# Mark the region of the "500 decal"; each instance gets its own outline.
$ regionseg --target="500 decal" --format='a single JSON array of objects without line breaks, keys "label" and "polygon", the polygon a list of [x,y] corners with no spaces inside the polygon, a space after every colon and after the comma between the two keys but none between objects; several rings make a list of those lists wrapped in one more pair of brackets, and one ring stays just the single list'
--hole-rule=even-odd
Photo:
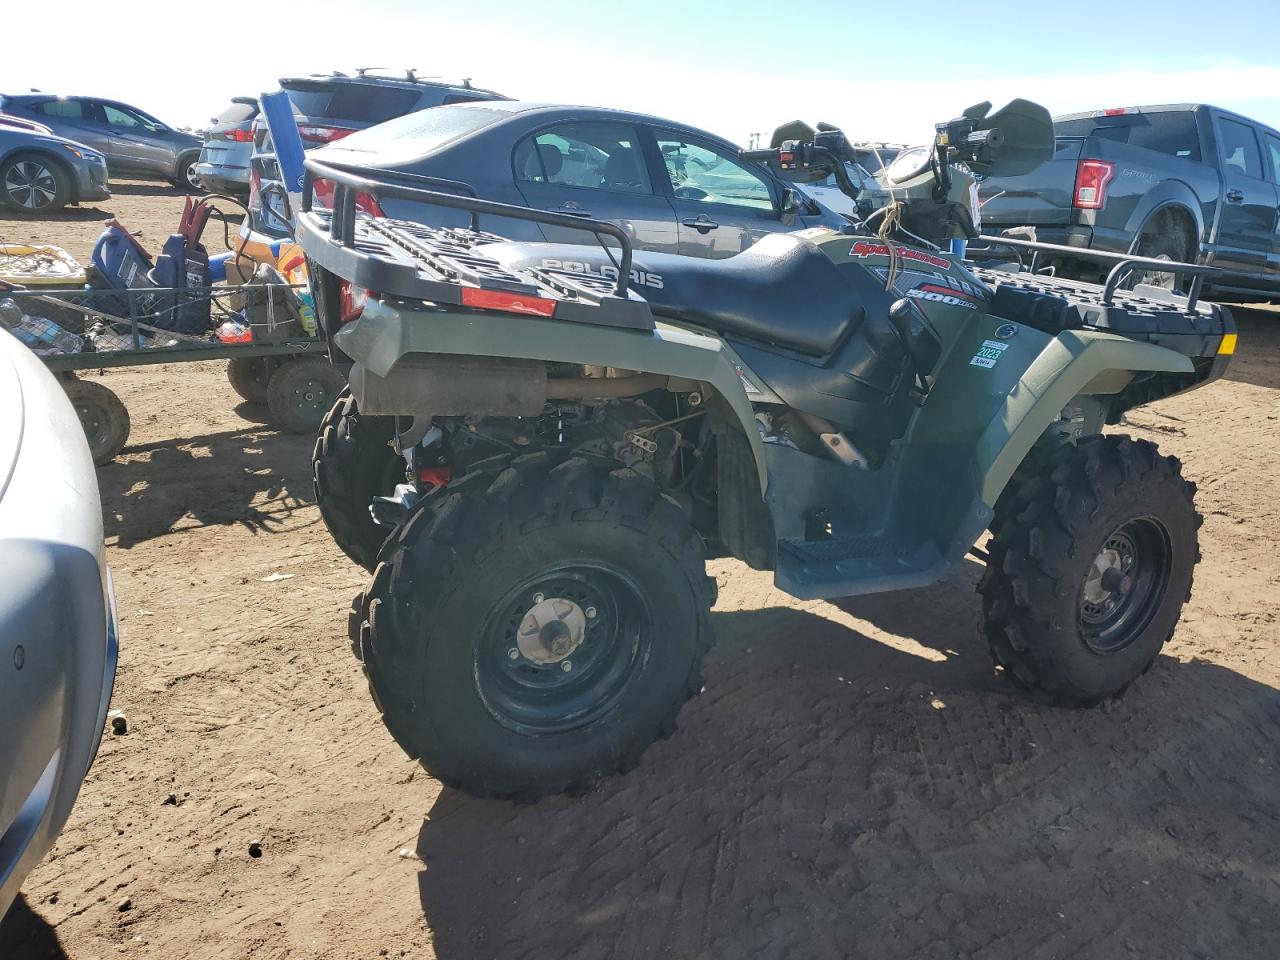
[{"label": "500 decal", "polygon": [[[894,253],[903,260],[923,263],[942,269],[950,269],[951,265],[950,261],[944,259],[907,246],[895,245]],[[890,248],[887,244],[864,241],[859,241],[850,249],[850,256],[861,258],[880,256],[887,257],[891,256]]]},{"label": "500 decal", "polygon": [[[541,266],[548,269],[557,269],[573,273],[578,273],[616,282],[618,275],[618,269],[610,265],[595,265],[580,261],[576,261],[545,258],[541,262]],[[664,289],[664,279],[658,274],[632,268],[630,275],[631,286],[648,286],[653,289]]]},{"label": "500 decal", "polygon": [[973,310],[977,308],[974,295],[967,292],[938,284],[926,283],[907,291],[908,298],[953,306],[962,307]]}]

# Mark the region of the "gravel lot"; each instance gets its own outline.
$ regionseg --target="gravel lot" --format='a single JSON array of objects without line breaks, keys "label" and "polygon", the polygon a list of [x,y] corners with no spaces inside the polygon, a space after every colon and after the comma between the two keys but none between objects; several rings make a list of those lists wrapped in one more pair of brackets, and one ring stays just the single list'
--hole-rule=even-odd
[{"label": "gravel lot", "polygon": [[[1241,352],[1226,381],[1133,413],[1124,431],[1158,441],[1200,486],[1203,559],[1182,625],[1153,670],[1120,701],[1088,712],[1038,707],[999,683],[977,634],[976,562],[931,589],[833,603],[795,601],[735,561],[713,565],[721,587],[705,693],[683,709],[677,735],[651,749],[638,769],[582,799],[555,798],[530,807],[474,800],[442,787],[401,754],[382,727],[347,645],[344,613],[366,577],[334,548],[312,502],[308,439],[278,432],[230,390],[220,362],[107,371],[102,379],[127,401],[135,425],[129,447],[98,474],[124,636],[113,706],[127,713],[128,735],[107,737],[62,838],[0,929],[0,958],[211,958],[703,958],[1263,958],[1280,940],[1280,692],[1280,470],[1280,314],[1241,308]],[[102,210],[72,209],[49,222],[0,219],[0,239],[59,242],[84,259],[106,216],[120,217],[153,250],[176,225],[182,197],[161,185],[123,184]]]}]

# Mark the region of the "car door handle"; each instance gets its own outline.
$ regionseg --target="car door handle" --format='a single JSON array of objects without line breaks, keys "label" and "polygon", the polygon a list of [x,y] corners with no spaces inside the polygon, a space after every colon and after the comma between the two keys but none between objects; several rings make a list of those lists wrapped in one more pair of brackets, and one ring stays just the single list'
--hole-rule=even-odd
[{"label": "car door handle", "polygon": [[572,208],[561,207],[549,212],[555,212],[560,214],[582,218],[591,218],[591,212],[576,207]]},{"label": "car door handle", "polygon": [[685,218],[680,221],[682,225],[696,229],[700,233],[705,234],[719,227],[720,224],[711,220],[704,215],[700,215],[696,218]]},{"label": "car door handle", "polygon": [[1244,194],[1241,190],[1233,189],[1227,192],[1225,196],[1228,202],[1239,203],[1244,200]]}]

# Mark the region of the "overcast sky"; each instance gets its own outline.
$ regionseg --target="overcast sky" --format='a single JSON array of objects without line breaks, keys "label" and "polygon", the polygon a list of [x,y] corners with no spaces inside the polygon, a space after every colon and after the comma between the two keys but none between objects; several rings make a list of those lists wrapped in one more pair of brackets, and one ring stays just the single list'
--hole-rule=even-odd
[{"label": "overcast sky", "polygon": [[[830,120],[857,138],[918,142],[928,137],[934,122],[954,116],[968,103],[990,98],[998,106],[1017,95],[1041,102],[1054,114],[1112,106],[1190,101],[1214,102],[1280,128],[1280,0],[1236,2],[1065,3],[834,2],[826,5],[703,0],[631,3],[484,2],[381,0],[162,5],[146,3],[58,0],[57,20],[76,27],[45,34],[39,44],[6,43],[0,62],[0,92],[46,91],[107,96],[130,102],[174,125],[203,125],[233,97],[274,89],[279,77],[365,66],[410,67],[451,79],[463,78],[521,99],[631,108],[703,127],[740,143],[789,119]],[[22,18],[41,16],[28,4],[6,15],[9,37],[25,36]],[[204,14],[208,23],[178,21]]]}]

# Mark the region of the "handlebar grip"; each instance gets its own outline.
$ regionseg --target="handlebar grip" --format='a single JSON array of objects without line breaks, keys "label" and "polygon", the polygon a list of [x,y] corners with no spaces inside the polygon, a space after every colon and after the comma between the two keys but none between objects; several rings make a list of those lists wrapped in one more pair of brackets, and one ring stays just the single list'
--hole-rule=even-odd
[{"label": "handlebar grip", "polygon": [[765,161],[776,160],[779,152],[777,148],[768,148],[770,149],[744,150],[739,152],[739,159],[746,161]]}]

